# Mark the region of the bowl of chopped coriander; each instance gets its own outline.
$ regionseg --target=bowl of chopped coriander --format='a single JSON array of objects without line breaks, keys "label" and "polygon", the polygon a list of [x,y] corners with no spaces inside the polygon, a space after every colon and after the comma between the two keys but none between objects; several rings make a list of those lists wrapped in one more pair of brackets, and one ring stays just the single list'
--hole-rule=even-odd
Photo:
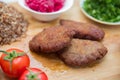
[{"label": "bowl of chopped coriander", "polygon": [[80,0],[80,6],[81,10],[85,16],[86,16],[91,19],[97,22],[108,25],[120,25],[120,0]]}]

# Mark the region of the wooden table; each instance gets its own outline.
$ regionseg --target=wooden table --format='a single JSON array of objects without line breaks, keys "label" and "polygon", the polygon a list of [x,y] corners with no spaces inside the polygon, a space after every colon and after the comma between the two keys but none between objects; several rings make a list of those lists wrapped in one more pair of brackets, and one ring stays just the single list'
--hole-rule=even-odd
[{"label": "wooden table", "polygon": [[[79,6],[79,1],[81,0],[75,0],[75,2],[72,8],[66,12],[62,14],[59,18],[51,22],[42,22],[38,21],[32,17],[31,16],[31,15],[19,6],[19,5],[15,3],[11,4],[17,9],[24,14],[29,23],[29,27],[27,32],[27,36],[19,41],[15,42],[10,45],[7,45],[0,47],[0,49],[6,50],[7,49],[13,47],[19,48],[27,52],[31,60],[31,67],[37,67],[45,71],[49,78],[49,80],[120,80],[120,26],[109,26],[100,24],[92,21],[85,17],[82,13]],[[98,26],[104,30],[106,34],[104,39],[102,42],[108,49],[108,53],[100,63],[91,66],[76,68],[72,68],[67,66],[60,60],[54,55],[41,55],[31,52],[30,51],[28,45],[29,40],[36,34],[41,31],[45,28],[56,25],[59,25],[59,20],[61,19],[67,19],[84,22],[88,23],[92,23]],[[1,70],[0,73],[0,80],[14,80],[8,78],[4,75],[3,74]]]}]

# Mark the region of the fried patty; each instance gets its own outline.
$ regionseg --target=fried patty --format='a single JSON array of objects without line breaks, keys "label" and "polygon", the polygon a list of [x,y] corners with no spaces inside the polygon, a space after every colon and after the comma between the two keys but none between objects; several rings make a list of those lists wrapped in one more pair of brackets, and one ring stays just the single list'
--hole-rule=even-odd
[{"label": "fried patty", "polygon": [[39,53],[42,52],[46,53],[50,53],[58,51],[66,47],[70,44],[72,36],[73,34],[74,36],[74,32],[73,32],[69,30],[65,27],[57,26],[53,27],[51,27],[43,30],[43,31],[39,33],[34,37],[33,38],[29,43],[29,47],[31,51]]},{"label": "fried patty", "polygon": [[98,27],[92,24],[85,23],[72,21],[73,20],[67,20],[61,19],[60,22],[60,24],[65,26],[69,28],[70,29],[72,29],[75,33],[74,37],[76,38],[85,39],[95,40],[99,41],[103,39],[105,34],[103,30],[102,30]]},{"label": "fried patty", "polygon": [[102,43],[95,41],[87,40],[73,39],[72,40],[69,47],[65,48],[62,52],[59,52],[59,56],[62,61],[66,64],[72,66],[77,67],[89,64],[95,62],[97,60],[99,60],[105,56],[107,52],[107,48],[105,47],[104,46]]}]

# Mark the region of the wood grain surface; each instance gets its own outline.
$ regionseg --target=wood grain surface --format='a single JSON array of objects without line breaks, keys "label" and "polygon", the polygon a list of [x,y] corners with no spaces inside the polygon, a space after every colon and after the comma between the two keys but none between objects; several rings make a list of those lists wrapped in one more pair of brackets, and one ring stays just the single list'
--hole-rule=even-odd
[{"label": "wood grain surface", "polygon": [[[11,5],[15,7],[17,9],[24,14],[25,18],[27,19],[29,23],[29,27],[25,38],[23,38],[19,41],[13,43],[9,45],[5,45],[0,47],[0,49],[6,50],[7,49],[13,47],[21,49],[25,51],[29,55],[31,62],[31,67],[37,67],[43,70],[48,75],[49,79],[50,80],[120,80],[120,26],[109,26],[100,24],[92,21],[85,17],[82,13],[79,6],[79,1],[81,0],[75,0],[73,7],[71,9],[64,13],[57,19],[53,21],[49,22],[44,22],[38,21],[31,16],[28,12],[23,9],[16,3],[12,3]],[[57,25],[59,25],[59,20],[62,19],[67,19],[84,22],[88,23],[92,23],[98,26],[104,30],[106,34],[104,40],[101,42],[108,48],[108,52],[104,59],[102,60],[98,63],[97,64],[85,67],[76,68],[72,68],[67,66],[60,60],[54,55],[41,55],[34,53],[29,50],[28,44],[30,39],[36,34],[41,31],[45,28]],[[10,79],[5,76],[1,70],[0,73],[0,80],[12,80],[14,79]],[[16,78],[15,80],[17,80]]]}]

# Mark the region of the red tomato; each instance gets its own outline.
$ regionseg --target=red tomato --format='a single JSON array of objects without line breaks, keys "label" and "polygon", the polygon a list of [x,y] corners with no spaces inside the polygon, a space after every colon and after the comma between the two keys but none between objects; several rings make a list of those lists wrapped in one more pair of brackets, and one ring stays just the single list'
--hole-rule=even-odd
[{"label": "red tomato", "polygon": [[[24,73],[24,69],[25,71],[27,66],[28,68],[30,64],[30,60],[28,56],[26,55],[28,54],[26,54],[21,50],[14,48],[10,48],[12,49],[8,49],[5,53],[4,51],[3,54],[2,54],[0,59],[2,60],[0,60],[1,66],[1,67],[3,71],[8,77],[15,78],[19,77],[22,73],[23,71]],[[0,52],[2,52],[1,50]]]},{"label": "red tomato", "polygon": [[35,68],[31,68],[26,70],[25,70],[19,79],[20,80],[48,80],[48,78],[46,74],[39,69]]}]

